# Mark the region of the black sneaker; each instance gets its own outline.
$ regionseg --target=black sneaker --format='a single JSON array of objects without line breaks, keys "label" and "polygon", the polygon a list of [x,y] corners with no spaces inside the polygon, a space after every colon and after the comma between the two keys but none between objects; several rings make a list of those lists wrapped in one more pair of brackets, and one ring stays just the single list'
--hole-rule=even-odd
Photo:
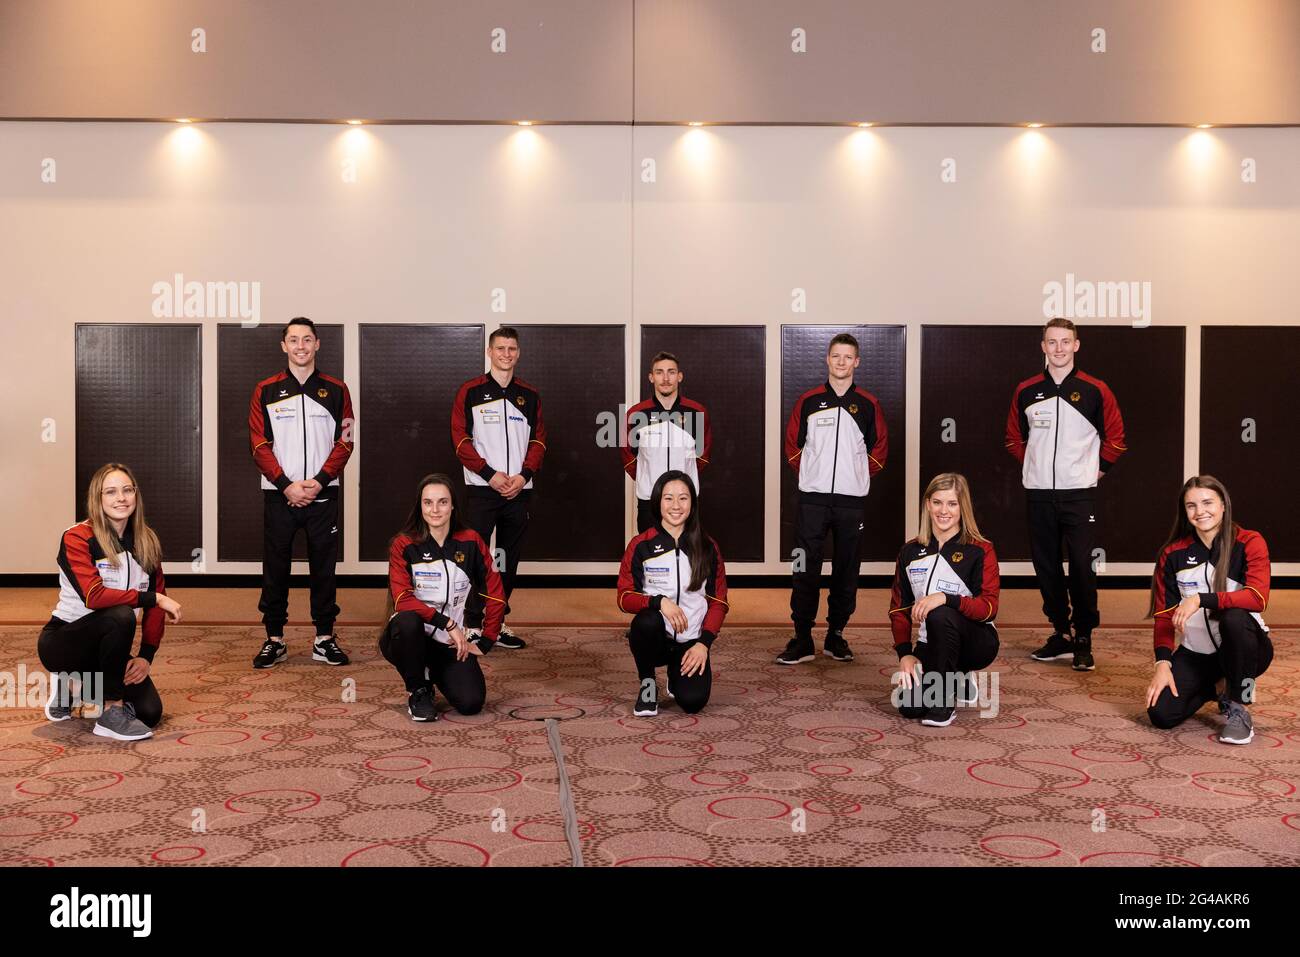
[{"label": "black sneaker", "polygon": [[337,636],[332,635],[324,639],[317,638],[313,645],[313,660],[325,662],[330,665],[336,666],[349,664],[350,660],[346,653],[340,648],[337,642]]},{"label": "black sneaker", "polygon": [[503,625],[497,640],[497,646],[509,650],[519,650],[527,647],[526,642],[520,638]]},{"label": "black sneaker", "polygon": [[853,654],[841,631],[828,631],[824,644],[824,655],[831,657],[837,661],[850,662],[854,660]]},{"label": "black sneaker", "polygon": [[435,706],[432,688],[421,688],[410,694],[408,701],[408,713],[413,721],[424,722],[432,722],[438,720],[439,716]]},{"label": "black sneaker", "polygon": [[642,681],[633,706],[633,715],[639,717],[646,717],[658,715],[657,687],[654,679],[649,678]]},{"label": "black sneaker", "polygon": [[784,665],[795,665],[815,660],[815,647],[811,637],[796,636],[789,641],[784,651],[775,659],[776,663]]},{"label": "black sneaker", "polygon": [[58,672],[49,672],[50,695],[44,710],[48,721],[57,722],[71,719],[73,716],[71,704],[73,688],[69,684],[65,695],[62,690],[65,681]]},{"label": "black sneaker", "polygon": [[928,709],[921,719],[921,724],[934,727],[946,727],[954,721],[956,714],[955,707],[933,707]]},{"label": "black sneaker", "polygon": [[253,660],[253,667],[259,669],[272,667],[287,656],[287,645],[282,641],[268,638]]},{"label": "black sneaker", "polygon": [[1073,643],[1070,635],[1066,633],[1054,632],[1047,640],[1045,644],[1031,655],[1032,659],[1040,661],[1049,661],[1068,658],[1072,658],[1074,653]]},{"label": "black sneaker", "polygon": [[1095,664],[1091,650],[1090,639],[1076,639],[1073,643],[1072,660],[1072,669],[1078,671],[1095,671]]}]

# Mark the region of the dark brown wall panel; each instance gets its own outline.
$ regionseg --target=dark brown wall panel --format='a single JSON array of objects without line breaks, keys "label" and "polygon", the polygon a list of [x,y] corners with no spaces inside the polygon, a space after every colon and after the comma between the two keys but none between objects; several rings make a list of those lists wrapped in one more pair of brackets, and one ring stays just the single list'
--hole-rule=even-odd
[{"label": "dark brown wall panel", "polygon": [[[248,416],[251,394],[257,382],[288,366],[280,345],[283,325],[278,323],[246,328],[238,324],[221,324],[218,328],[218,558],[223,561],[262,561],[263,493],[260,487],[260,474],[253,462],[249,445]],[[317,356],[317,370],[343,379],[344,352],[343,326],[316,323],[322,345]],[[346,506],[342,480],[339,487],[339,560],[344,554],[344,510]],[[364,447],[362,423],[358,422],[356,447],[347,468],[356,468]],[[296,536],[294,550],[294,560],[306,560],[306,534]],[[355,383],[347,383],[355,401]]]},{"label": "dark brown wall panel", "polygon": [[521,336],[518,375],[539,390],[547,436],[547,449],[542,468],[534,481],[530,524],[522,549],[522,561],[619,561],[624,550],[624,491],[617,450],[597,446],[598,417],[602,412],[616,415],[624,398],[624,325],[532,325],[518,327]]},{"label": "dark brown wall panel", "polygon": [[[1277,481],[1293,474],[1298,457],[1294,391],[1296,357],[1300,355],[1300,327],[1204,327],[1201,332],[1200,470],[1221,479],[1233,499],[1234,520],[1261,533],[1266,539],[1273,562],[1300,561],[1300,512],[1289,503],[1278,506]],[[1166,523],[1173,523],[1174,499],[1171,492],[1159,505]],[[1246,419],[1253,420],[1255,442],[1242,441],[1250,424]]]},{"label": "dark brown wall panel", "polygon": [[[863,561],[892,561],[897,555],[903,533],[905,456],[905,328],[901,326],[853,326],[782,325],[781,379],[782,385],[781,417],[775,440],[783,444],[785,427],[797,398],[810,388],[827,381],[826,352],[830,338],[841,332],[850,332],[859,340],[861,361],[854,382],[877,397],[883,408],[889,435],[889,451],[885,469],[873,478],[865,509],[860,555]],[[794,525],[798,495],[797,477],[781,455],[781,561],[788,561],[794,542]]]},{"label": "dark brown wall panel", "polygon": [[450,437],[451,406],[460,383],[484,371],[485,330],[483,325],[362,324],[359,329],[361,407],[365,410],[366,430],[360,436],[366,443],[366,454],[358,456],[360,472],[360,560],[386,562],[388,541],[405,519],[414,498],[414,486],[426,473],[446,472],[460,488],[463,474]]},{"label": "dark brown wall panel", "polygon": [[[139,483],[146,518],[161,540],[165,560],[188,563],[194,559],[193,551],[202,547],[201,333],[199,325],[109,324],[78,324],[76,328],[76,519],[85,519],[85,495],[90,478],[101,465],[114,460],[131,467]],[[60,531],[71,522],[57,522]],[[51,555],[56,547],[51,530]]]},{"label": "dark brown wall panel", "polygon": [[641,341],[640,398],[648,399],[653,391],[647,377],[651,356],[662,350],[677,355],[683,375],[682,394],[704,404],[709,413],[713,437],[710,464],[701,471],[702,510],[708,531],[718,542],[726,561],[763,561],[764,499],[763,483],[765,420],[765,329],[761,326],[642,326]]},{"label": "dark brown wall panel", "polygon": [[[980,528],[994,543],[1001,561],[1029,561],[1025,498],[1019,463],[1004,449],[1005,425],[1015,385],[1042,369],[1041,330],[1030,326],[932,326],[922,329],[921,485],[942,471],[960,471],[970,481]],[[1151,562],[1167,532],[1170,515],[1162,494],[1172,500],[1182,480],[1185,330],[1181,327],[1084,327],[1076,367],[1106,382],[1117,398],[1125,425],[1127,452],[1098,486],[1098,540],[1109,562]],[[956,442],[943,442],[945,419],[954,419]]]}]

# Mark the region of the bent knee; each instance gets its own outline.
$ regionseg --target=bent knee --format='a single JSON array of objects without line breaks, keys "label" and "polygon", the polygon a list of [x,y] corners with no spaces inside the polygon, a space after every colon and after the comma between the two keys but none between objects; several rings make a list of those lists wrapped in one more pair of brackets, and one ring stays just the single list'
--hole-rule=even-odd
[{"label": "bent knee", "polygon": [[1168,730],[1175,728],[1184,721],[1184,716],[1174,713],[1158,706],[1149,708],[1147,713],[1152,725],[1157,729]]}]

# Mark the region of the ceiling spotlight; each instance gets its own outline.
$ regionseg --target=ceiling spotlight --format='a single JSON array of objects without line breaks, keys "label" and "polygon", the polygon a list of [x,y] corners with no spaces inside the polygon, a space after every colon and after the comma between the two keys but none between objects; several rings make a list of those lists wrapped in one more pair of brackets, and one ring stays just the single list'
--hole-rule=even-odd
[{"label": "ceiling spotlight", "polygon": [[525,120],[526,121],[518,121],[517,125],[526,127],[533,125],[533,121],[529,121]]},{"label": "ceiling spotlight", "polygon": [[1201,124],[1197,124],[1196,129],[1207,129],[1212,128],[1212,124],[1203,123]]},{"label": "ceiling spotlight", "polygon": [[700,121],[692,121],[687,124],[692,127],[699,127],[705,125]]},{"label": "ceiling spotlight", "polygon": [[1027,128],[1033,129],[1037,129],[1042,128],[1044,124],[1037,122],[1031,123],[1026,123]]},{"label": "ceiling spotlight", "polygon": [[350,119],[346,121],[348,125],[362,125],[363,120],[359,119]]},{"label": "ceiling spotlight", "polygon": [[873,122],[861,122],[856,125],[860,128],[869,128],[873,126]]},{"label": "ceiling spotlight", "polygon": [[175,122],[187,124],[194,122],[191,118],[178,118]]}]

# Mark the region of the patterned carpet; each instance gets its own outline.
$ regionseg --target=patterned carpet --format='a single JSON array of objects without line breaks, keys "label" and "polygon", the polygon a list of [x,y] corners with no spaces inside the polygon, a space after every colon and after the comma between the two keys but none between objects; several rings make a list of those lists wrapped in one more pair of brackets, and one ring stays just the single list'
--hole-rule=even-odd
[{"label": "patterned carpet", "polygon": [[[0,708],[0,865],[570,865],[562,823],[558,771],[541,718],[557,717],[586,866],[633,865],[1296,865],[1300,860],[1299,652],[1294,636],[1274,632],[1277,658],[1260,685],[1254,744],[1236,749],[1216,742],[1220,717],[1211,705],[1177,732],[1158,732],[1137,717],[1151,666],[1149,632],[1103,633],[1096,642],[1100,670],[1088,676],[1026,660],[1038,633],[1004,629],[996,718],[963,709],[948,729],[929,728],[896,717],[887,703],[895,658],[883,628],[849,631],[858,660],[845,666],[825,658],[791,669],[771,663],[786,634],[774,629],[728,629],[716,648],[713,701],[696,717],[667,704],[654,720],[630,717],[636,682],[624,639],[612,628],[524,629],[532,647],[487,657],[489,707],[481,714],[417,726],[408,719],[398,677],[376,652],[372,630],[342,629],[353,665],[335,669],[311,662],[306,638],[298,638],[287,663],[261,673],[249,667],[262,635],[257,627],[170,628],[154,669],[167,712],[156,738],[130,745],[93,737],[85,720],[51,724],[29,708]],[[36,668],[34,628],[0,628],[0,669]]]}]

